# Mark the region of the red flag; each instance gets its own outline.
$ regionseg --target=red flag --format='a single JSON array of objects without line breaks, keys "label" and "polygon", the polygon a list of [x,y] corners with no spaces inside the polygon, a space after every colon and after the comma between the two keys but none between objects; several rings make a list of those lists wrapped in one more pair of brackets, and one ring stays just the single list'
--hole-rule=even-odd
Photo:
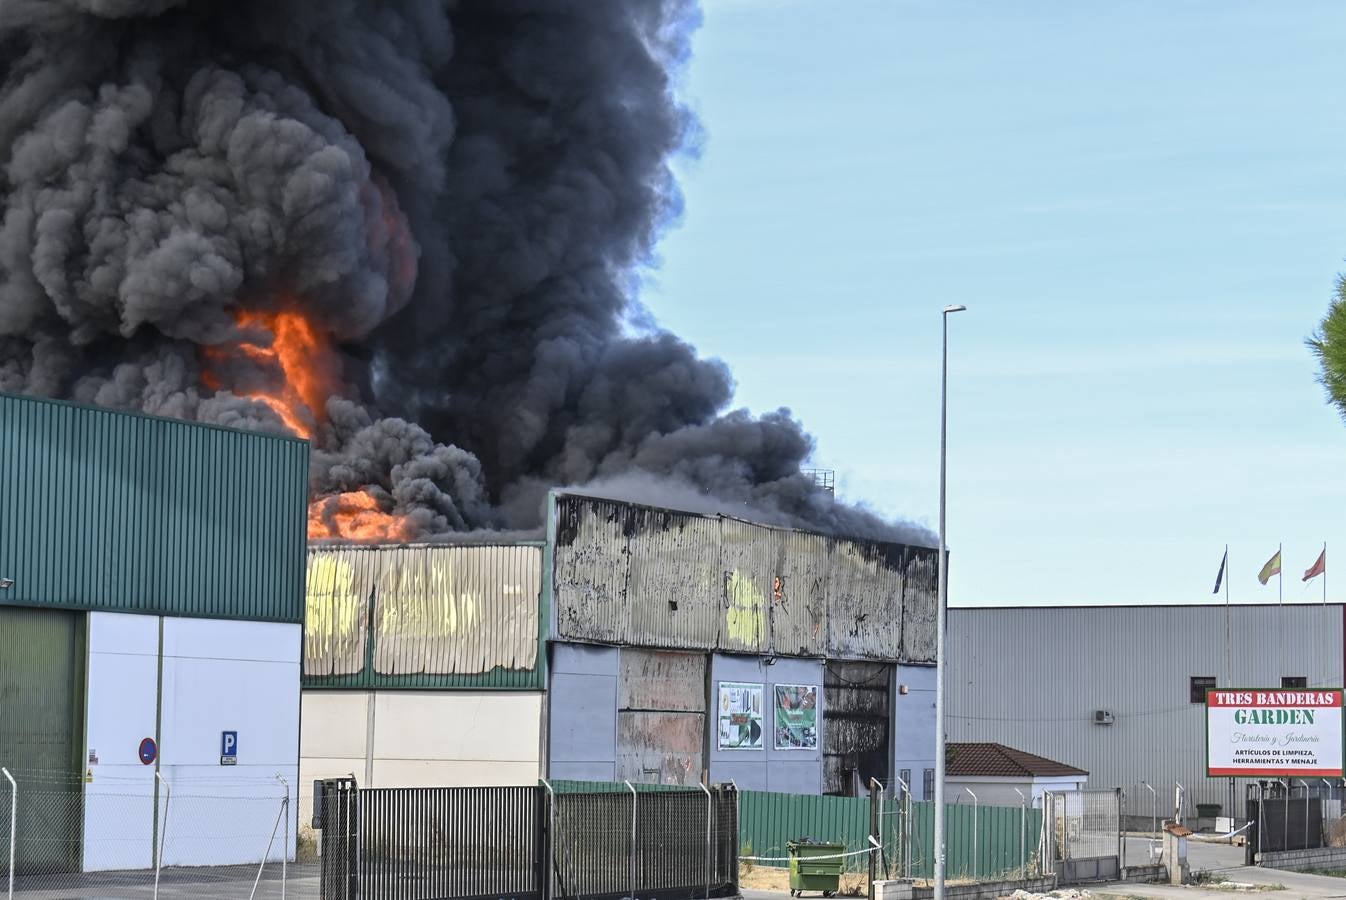
[{"label": "red flag", "polygon": [[1307,581],[1317,576],[1325,573],[1326,561],[1326,550],[1324,549],[1314,564],[1305,572],[1302,580]]}]

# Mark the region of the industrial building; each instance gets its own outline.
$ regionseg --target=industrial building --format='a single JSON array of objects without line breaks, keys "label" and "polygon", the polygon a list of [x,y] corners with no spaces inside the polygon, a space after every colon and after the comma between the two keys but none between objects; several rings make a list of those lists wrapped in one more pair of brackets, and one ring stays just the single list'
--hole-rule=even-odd
[{"label": "industrial building", "polygon": [[810,793],[855,793],[875,777],[887,784],[895,775],[924,789],[933,769],[935,550],[834,537],[560,492],[550,496],[546,540],[511,544],[392,547],[315,546],[310,549],[304,686],[303,759],[304,779],[353,773],[369,786],[532,783],[538,778],[684,784],[733,780],[743,787]]},{"label": "industrial building", "polygon": [[366,787],[535,784],[542,772],[543,691],[545,672],[541,542],[510,545],[442,545],[409,547],[317,546],[310,549],[303,691],[303,767],[305,780],[353,775]]},{"label": "industrial building", "polygon": [[[277,777],[298,784],[301,623],[303,615],[308,452],[307,442],[0,393],[0,470],[7,474],[0,496],[0,764],[17,780],[17,874],[147,868],[159,846],[166,866],[245,863],[261,859],[284,794]],[[169,841],[161,839],[168,792],[231,798],[213,805],[177,803]],[[1,838],[8,847],[10,785],[0,780]]]},{"label": "industrial building", "polygon": [[949,610],[948,732],[951,742],[998,742],[1088,771],[1088,789],[1122,788],[1132,815],[1173,814],[1177,783],[1184,787],[1184,816],[1194,816],[1196,804],[1220,805],[1226,815],[1244,815],[1244,786],[1225,778],[1206,778],[1205,690],[1215,687],[1342,687],[1345,653],[1346,613],[1342,605],[1210,605],[1194,606],[1024,607],[962,608]]}]

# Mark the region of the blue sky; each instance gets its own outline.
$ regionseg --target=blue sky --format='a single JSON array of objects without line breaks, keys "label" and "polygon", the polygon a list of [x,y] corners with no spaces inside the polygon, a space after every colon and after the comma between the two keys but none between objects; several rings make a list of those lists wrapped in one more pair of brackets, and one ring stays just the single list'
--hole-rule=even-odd
[{"label": "blue sky", "polygon": [[[758,412],[788,405],[818,439],[816,463],[838,470],[839,494],[890,515],[936,524],[940,308],[954,302],[971,308],[951,320],[949,498],[952,605],[1209,602],[1220,555],[1231,544],[1232,602],[1276,602],[1275,582],[1263,589],[1254,574],[1284,541],[1287,602],[1321,597],[1298,580],[1327,540],[1330,559],[1346,559],[1346,426],[1324,401],[1304,339],[1322,317],[1346,255],[1346,3],[1115,3],[708,0],[682,89],[706,133],[700,156],[678,162],[687,214],[663,241],[643,299],[662,324],[732,366],[738,382],[737,402]],[[1345,568],[1328,583],[1328,600],[1346,600]]]}]

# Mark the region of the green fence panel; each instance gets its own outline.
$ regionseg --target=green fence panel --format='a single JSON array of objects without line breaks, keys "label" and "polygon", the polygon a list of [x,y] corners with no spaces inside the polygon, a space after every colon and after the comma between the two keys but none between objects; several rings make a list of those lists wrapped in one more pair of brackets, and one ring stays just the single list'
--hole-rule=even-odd
[{"label": "green fence panel", "polygon": [[[744,855],[770,858],[753,864],[774,867],[784,867],[789,864],[781,859],[788,856],[787,842],[801,838],[843,844],[848,852],[867,849],[870,830],[870,804],[867,799],[752,791],[740,793],[740,843]],[[860,854],[845,859],[847,872],[867,869],[868,855]]]},{"label": "green fence panel", "polygon": [[[1042,819],[1042,811],[1017,807],[959,805],[946,805],[946,841],[947,863],[946,874],[949,879],[992,879],[1032,865],[1037,853]],[[935,851],[934,840],[934,803],[914,801],[911,805],[911,873],[913,878],[926,879],[933,877]]]},{"label": "green fence panel", "polygon": [[[766,858],[750,864],[786,868],[787,843],[800,838],[840,844],[855,855],[845,859],[845,871],[867,871],[871,808],[869,799],[742,790],[739,795],[740,846],[742,855]],[[1042,819],[1041,810],[965,804],[946,804],[947,850],[947,877],[951,880],[991,880],[1032,864],[1037,853]],[[934,877],[934,802],[910,802],[910,873],[916,880]],[[905,872],[898,805],[891,800],[885,801],[882,825],[883,853],[879,861],[879,871],[897,877]],[[557,793],[629,792],[624,783],[558,780],[550,783]],[[700,790],[697,786],[636,784],[637,791]]]}]

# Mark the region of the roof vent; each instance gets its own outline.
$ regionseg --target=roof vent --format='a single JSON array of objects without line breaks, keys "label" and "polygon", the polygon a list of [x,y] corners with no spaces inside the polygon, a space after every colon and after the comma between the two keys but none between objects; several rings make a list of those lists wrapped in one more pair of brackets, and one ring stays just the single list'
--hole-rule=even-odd
[{"label": "roof vent", "polygon": [[1115,717],[1113,711],[1099,709],[1094,711],[1093,718],[1094,724],[1101,725],[1112,725],[1115,721]]}]

